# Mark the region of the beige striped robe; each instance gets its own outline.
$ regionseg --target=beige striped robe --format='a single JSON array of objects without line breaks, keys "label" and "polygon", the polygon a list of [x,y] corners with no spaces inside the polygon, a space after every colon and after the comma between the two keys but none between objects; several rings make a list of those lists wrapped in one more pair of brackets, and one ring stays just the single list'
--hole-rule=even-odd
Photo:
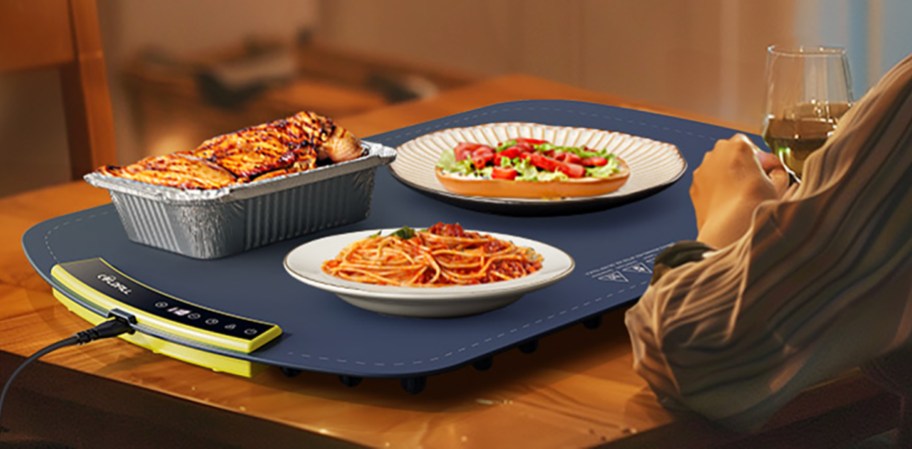
[{"label": "beige striped robe", "polygon": [[646,379],[662,403],[670,407],[685,407],[734,429],[754,429],[801,390],[912,342],[912,130],[912,55],[898,64],[849,111],[828,143],[805,162],[803,183],[780,200],[763,202],[755,211],[750,229],[739,241],[706,255],[704,259],[670,269],[652,285],[625,317],[633,348],[635,370]]}]

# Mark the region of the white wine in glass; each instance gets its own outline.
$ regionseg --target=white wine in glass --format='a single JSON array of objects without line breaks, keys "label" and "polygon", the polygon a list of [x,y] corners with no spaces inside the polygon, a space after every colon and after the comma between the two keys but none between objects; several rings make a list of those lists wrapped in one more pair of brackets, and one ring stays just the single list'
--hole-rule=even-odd
[{"label": "white wine in glass", "polygon": [[809,155],[821,147],[836,128],[839,120],[852,104],[851,80],[848,63],[844,49],[831,47],[805,47],[785,48],[769,46],[766,69],[767,89],[763,135],[764,140],[794,177],[801,178],[804,162]]}]

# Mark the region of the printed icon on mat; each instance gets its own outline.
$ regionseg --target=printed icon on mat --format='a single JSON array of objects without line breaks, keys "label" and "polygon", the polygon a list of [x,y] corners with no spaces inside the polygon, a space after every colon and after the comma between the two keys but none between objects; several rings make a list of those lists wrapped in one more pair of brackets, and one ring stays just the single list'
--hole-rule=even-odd
[{"label": "printed icon on mat", "polygon": [[624,274],[619,271],[615,270],[607,273],[599,277],[598,280],[604,281],[608,281],[625,283],[629,282],[628,278]]},{"label": "printed icon on mat", "polygon": [[154,306],[157,308],[162,309],[168,307],[169,304],[167,302],[163,301],[159,301],[154,304]]},{"label": "printed icon on mat", "polygon": [[205,320],[205,324],[209,325],[213,325],[218,324],[219,320],[214,318],[210,318]]},{"label": "printed icon on mat", "polygon": [[252,328],[247,328],[249,329],[245,329],[244,333],[251,336],[257,334],[257,330]]},{"label": "printed icon on mat", "polygon": [[195,320],[200,318],[202,316],[198,313],[191,313],[186,317],[192,320]]},{"label": "printed icon on mat", "polygon": [[624,268],[622,271],[626,272],[642,274],[651,274],[652,272],[650,268],[644,263],[641,262]]},{"label": "printed icon on mat", "polygon": [[231,323],[224,326],[224,329],[229,330],[234,330],[237,326],[235,323]]},{"label": "printed icon on mat", "polygon": [[645,285],[648,280],[644,277],[650,277],[652,273],[652,268],[655,259],[662,251],[673,243],[669,243],[652,249],[585,271],[585,275],[591,279],[603,282],[626,283],[632,283],[641,286]]}]

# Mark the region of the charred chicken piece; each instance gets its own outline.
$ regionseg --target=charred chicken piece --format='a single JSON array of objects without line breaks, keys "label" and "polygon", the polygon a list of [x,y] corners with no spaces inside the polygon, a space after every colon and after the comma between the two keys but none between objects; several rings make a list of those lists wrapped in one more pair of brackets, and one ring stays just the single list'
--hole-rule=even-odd
[{"label": "charred chicken piece", "polygon": [[317,157],[322,160],[328,159],[335,163],[356,159],[362,155],[363,151],[359,141],[351,132],[334,124],[332,120],[311,112],[300,112],[286,120],[291,134],[303,136],[314,144],[317,151]]},{"label": "charred chicken piece", "polygon": [[230,172],[215,164],[184,153],[174,153],[169,155],[150,157],[133,164],[123,167],[106,166],[98,169],[102,173],[151,184],[187,189],[219,189],[236,183],[237,179]]},{"label": "charred chicken piece", "polygon": [[240,179],[249,180],[268,172],[285,168],[291,166],[296,160],[293,146],[287,144],[275,130],[249,128],[237,133],[227,134],[214,139],[210,139],[209,144],[193,152],[194,155],[217,164],[231,172]]},{"label": "charred chicken piece", "polygon": [[[155,158],[149,158],[126,167],[102,167],[98,172],[154,184],[191,189],[213,189],[235,184],[268,179],[313,169],[318,159],[328,159],[335,163],[359,158],[363,152],[359,140],[345,129],[334,124],[332,120],[312,112],[301,112],[288,118],[250,127],[209,139],[193,150]],[[176,173],[168,173],[172,164]]]}]

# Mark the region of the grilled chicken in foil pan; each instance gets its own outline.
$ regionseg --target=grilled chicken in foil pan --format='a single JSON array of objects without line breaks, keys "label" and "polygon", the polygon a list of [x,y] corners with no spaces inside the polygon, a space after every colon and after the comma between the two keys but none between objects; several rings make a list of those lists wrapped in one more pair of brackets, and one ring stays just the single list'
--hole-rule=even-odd
[{"label": "grilled chicken in foil pan", "polygon": [[123,167],[105,166],[85,176],[86,181],[97,187],[108,189],[129,238],[137,242],[196,258],[208,259],[222,257],[293,237],[361,220],[368,215],[376,167],[390,163],[395,157],[395,150],[378,144],[362,141],[330,119],[311,112],[301,112],[290,117],[215,137],[204,142],[194,149],[148,158]]}]

